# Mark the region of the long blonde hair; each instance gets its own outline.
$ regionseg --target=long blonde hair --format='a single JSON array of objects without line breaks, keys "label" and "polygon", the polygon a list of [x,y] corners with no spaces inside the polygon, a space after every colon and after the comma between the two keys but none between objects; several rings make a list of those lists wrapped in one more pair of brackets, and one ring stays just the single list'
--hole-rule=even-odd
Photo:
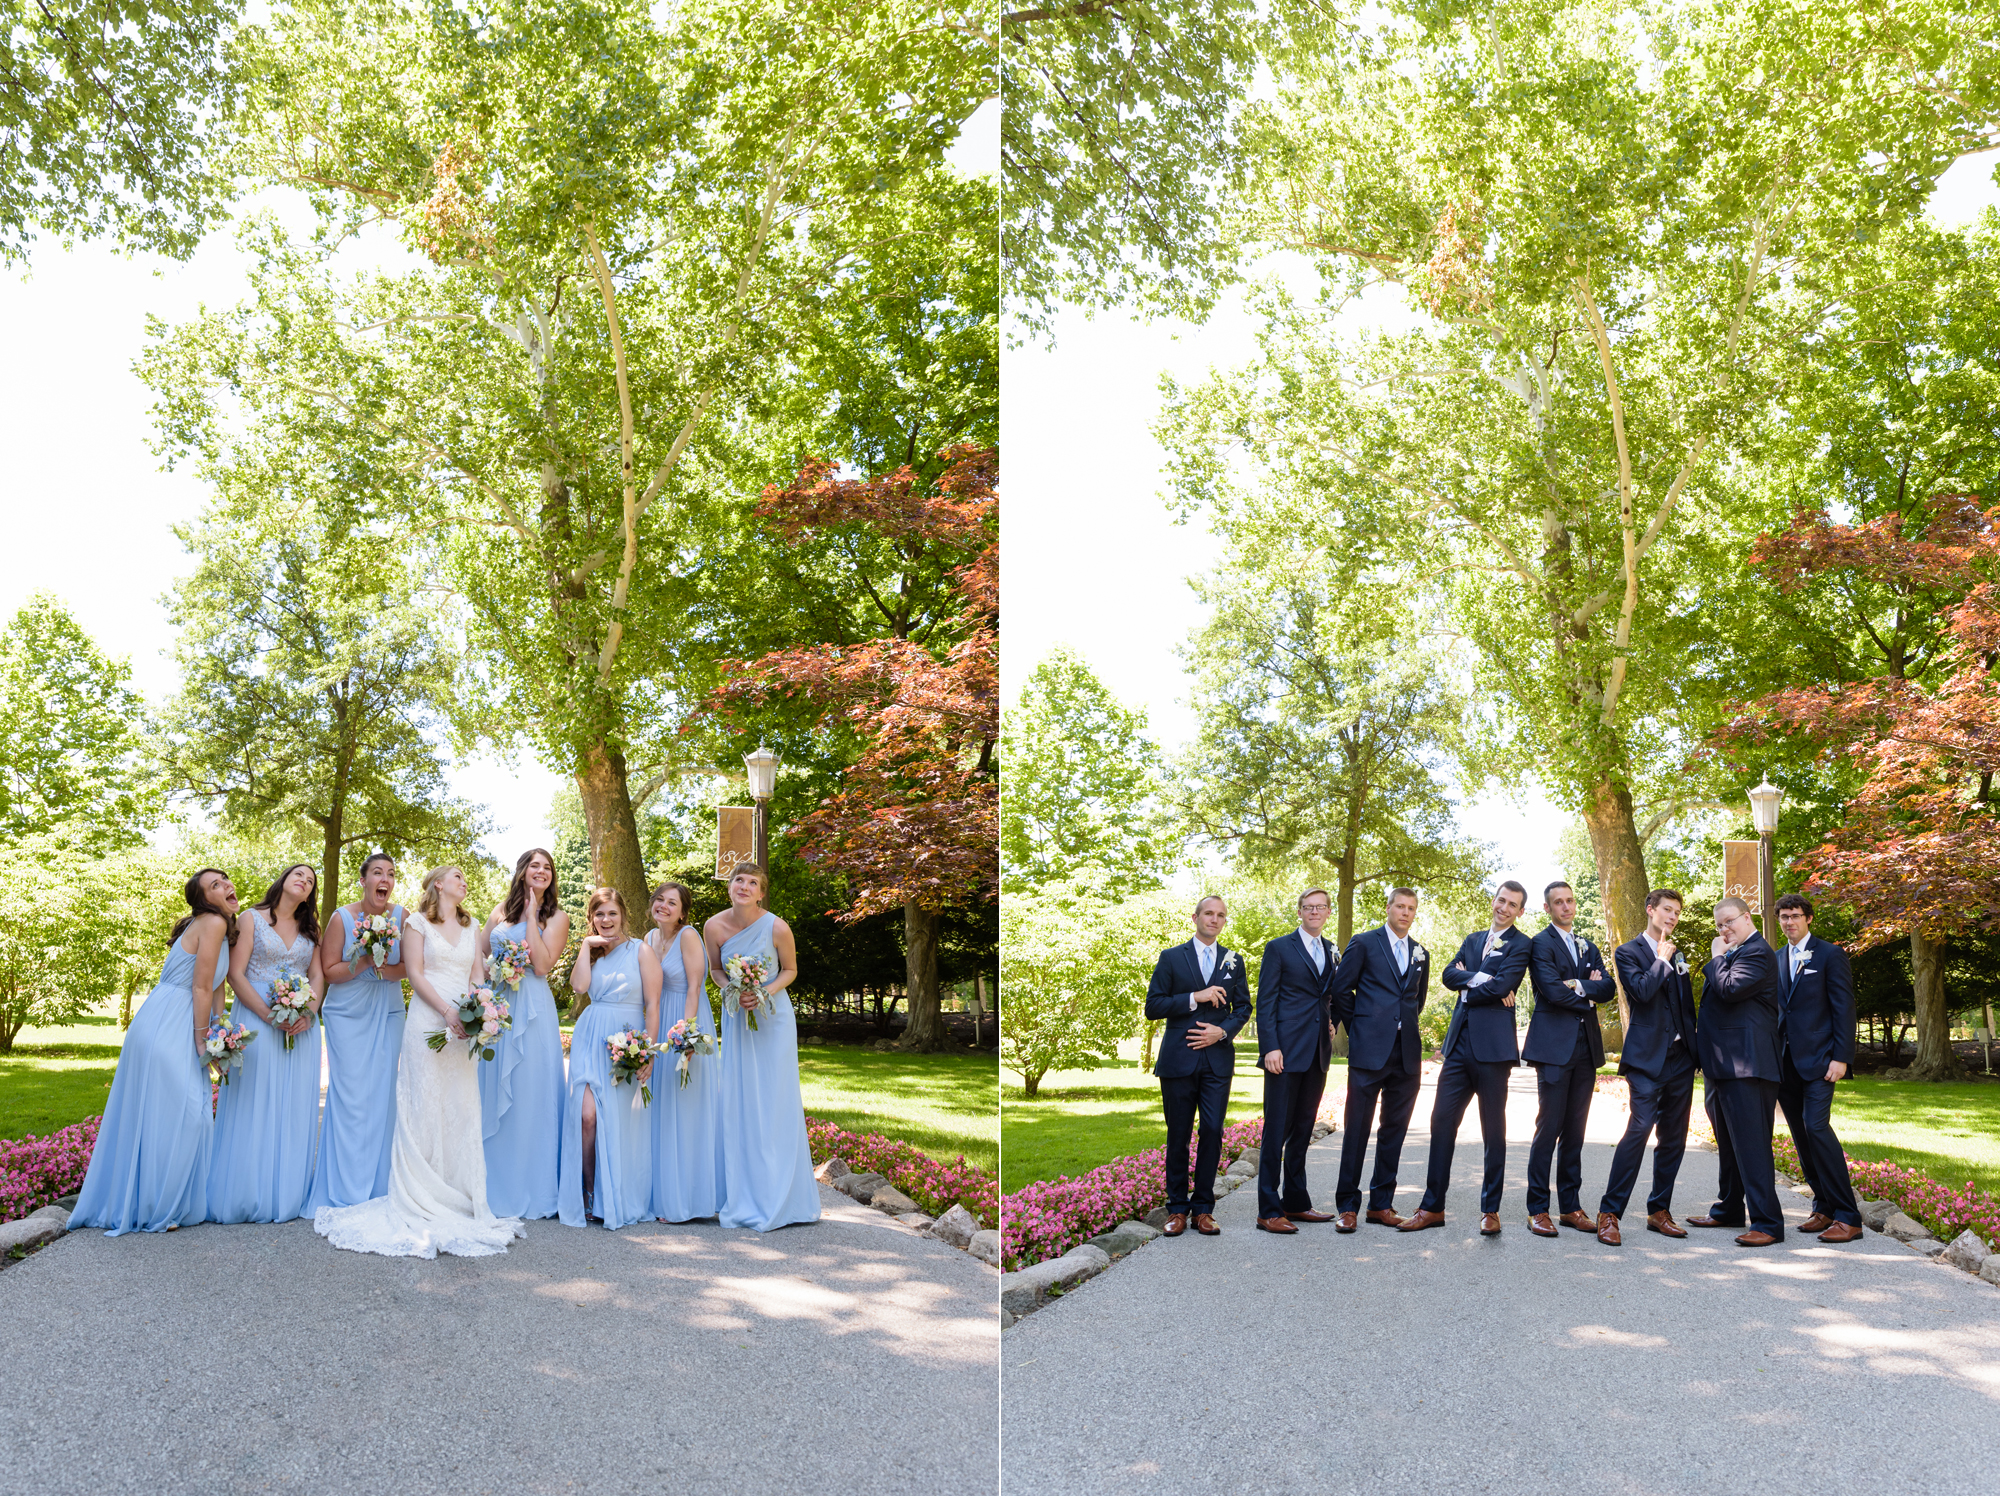
[{"label": "long blonde hair", "polygon": [[[463,868],[456,865],[442,865],[431,870],[425,874],[421,882],[421,895],[418,907],[419,914],[427,921],[435,924],[440,922],[440,895],[436,884],[446,873],[457,872],[463,877]],[[462,926],[469,926],[472,920],[461,903],[456,910],[458,923]]]}]

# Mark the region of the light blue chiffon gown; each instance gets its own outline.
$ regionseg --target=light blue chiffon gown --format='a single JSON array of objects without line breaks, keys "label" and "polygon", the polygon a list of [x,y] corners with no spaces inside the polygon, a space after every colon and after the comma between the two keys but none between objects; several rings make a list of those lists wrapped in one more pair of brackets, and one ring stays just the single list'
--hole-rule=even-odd
[{"label": "light blue chiffon gown", "polygon": [[[732,993],[724,996],[719,1095],[723,1196],[719,1217],[721,1225],[767,1231],[785,1225],[817,1221],[821,1212],[805,1126],[798,1066],[796,1021],[790,998],[780,991],[758,1007],[759,1030],[750,1031],[741,1004]],[[772,935],[775,916],[767,913],[722,944],[723,963],[736,956],[761,957],[770,976],[779,971]]]},{"label": "light blue chiffon gown", "polygon": [[[495,1059],[479,1064],[479,1075],[488,1203],[495,1217],[539,1219],[557,1215],[559,1142],[563,1118],[564,1068],[558,1017],[547,980],[531,971],[522,977],[518,992],[504,993],[512,1008],[511,1026],[494,1041]],[[494,928],[491,939],[526,940],[526,920]]]},{"label": "light blue chiffon gown", "polygon": [[[581,1125],[585,1087],[594,1095],[596,1108],[594,1194],[588,1209],[611,1230],[651,1218],[651,1128],[639,1083],[613,1084],[607,1040],[623,1029],[644,1030],[644,1012],[639,960],[641,942],[631,939],[598,959],[591,973],[590,1000],[572,1031],[560,1150],[559,1218],[564,1225],[585,1226],[587,1205],[583,1195]],[[663,1067],[656,1062],[651,1083],[655,1105],[659,1104]]]},{"label": "light blue chiffon gown", "polygon": [[[103,1227],[111,1237],[134,1231],[160,1231],[205,1220],[213,1127],[208,1069],[193,1034],[195,953],[178,943],[170,949],[156,985],[141,1004],[126,1033],[100,1127],[70,1227]],[[217,958],[216,985],[226,976],[227,948]]]},{"label": "light blue chiffon gown", "polygon": [[[317,1021],[296,1037],[287,1052],[283,1034],[238,1000],[231,1016],[256,1034],[219,1097],[207,1191],[209,1220],[228,1223],[289,1221],[301,1215],[312,1179],[315,1135],[318,1128],[321,1040]],[[239,939],[253,942],[246,969],[248,985],[262,997],[281,969],[308,975],[315,942],[302,932],[288,949],[259,909],[251,909],[239,921]]]},{"label": "light blue chiffon gown", "polygon": [[[313,1217],[320,1208],[353,1206],[387,1194],[395,1126],[397,1065],[406,1013],[401,980],[379,977],[372,962],[365,962],[354,980],[329,985],[321,1009],[327,1052],[328,1077],[317,1162],[303,1215]],[[345,906],[337,912],[343,953],[354,938],[354,921]],[[391,945],[386,965],[401,962],[400,935]],[[389,909],[400,931],[405,911],[397,904]]]},{"label": "light blue chiffon gown", "polygon": [[[716,1217],[720,1210],[719,1054],[691,1055],[688,1085],[682,1089],[672,1056],[663,1055],[656,1065],[652,1114],[653,1140],[652,1213],[661,1220],[675,1222]],[[704,989],[705,967],[691,975],[683,968],[679,939],[662,959],[661,1033],[683,1017],[690,980],[698,994],[696,1024],[700,1032],[713,1035],[716,1028]]]}]

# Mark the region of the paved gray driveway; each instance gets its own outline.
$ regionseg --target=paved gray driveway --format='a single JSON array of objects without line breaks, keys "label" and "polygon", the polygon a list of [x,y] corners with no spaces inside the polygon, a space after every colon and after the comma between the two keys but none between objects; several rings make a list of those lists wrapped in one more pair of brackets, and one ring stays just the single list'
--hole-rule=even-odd
[{"label": "paved gray driveway", "polygon": [[9,1491],[103,1491],[658,1492],[692,1480],[722,1492],[836,1492],[864,1484],[984,1493],[997,1489],[997,1275],[977,1261],[823,1188],[824,1221],[764,1235],[706,1225],[577,1230],[537,1221],[505,1257],[419,1261],[333,1251],[302,1221],[279,1226],[205,1226],[157,1236],[76,1233],[0,1273],[0,1465]]},{"label": "paved gray driveway", "polygon": [[[1477,1121],[1469,1118],[1457,1152],[1447,1227],[1410,1236],[1368,1226],[1347,1237],[1322,1224],[1282,1238],[1254,1231],[1254,1188],[1237,1189],[1216,1213],[1223,1236],[1156,1241],[1004,1334],[1003,1439],[1007,1496],[1049,1493],[1562,1491],[1572,1493],[1792,1491],[1951,1492],[1989,1488],[2000,1452],[2000,1291],[1877,1235],[1838,1249],[1792,1234],[1781,1247],[1746,1251],[1712,1230],[1675,1242],[1641,1229],[1650,1158],[1619,1250],[1567,1229],[1554,1241],[1525,1230],[1526,1126],[1515,1120],[1501,1237],[1477,1236]],[[1713,1197],[1716,1155],[1691,1149],[1677,1185],[1676,1215],[1698,1213]],[[1418,1202],[1429,1138],[1413,1127],[1400,1172],[1399,1210]],[[1309,1178],[1323,1209],[1332,1209],[1339,1136],[1311,1151]],[[1595,1140],[1585,1146],[1585,1207],[1594,1213],[1613,1149]],[[1786,1191],[1787,1218],[1796,1225],[1810,1202]],[[1415,1122],[1429,1119],[1428,1089]]]}]

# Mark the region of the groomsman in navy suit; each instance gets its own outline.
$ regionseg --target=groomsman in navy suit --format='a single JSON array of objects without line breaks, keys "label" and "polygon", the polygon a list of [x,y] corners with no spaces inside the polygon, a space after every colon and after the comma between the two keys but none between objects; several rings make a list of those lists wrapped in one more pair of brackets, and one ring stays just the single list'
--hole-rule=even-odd
[{"label": "groomsman in navy suit", "polygon": [[[1166,1020],[1154,1073],[1160,1080],[1167,1131],[1165,1158],[1169,1214],[1163,1234],[1178,1238],[1191,1222],[1199,1235],[1220,1234],[1213,1220],[1214,1180],[1221,1151],[1226,1109],[1234,1068],[1233,1039],[1252,1012],[1241,956],[1219,945],[1219,935],[1228,917],[1225,900],[1212,895],[1199,900],[1193,915],[1195,938],[1162,952],[1152,975],[1144,1008],[1147,1020]],[[1188,1150],[1199,1114],[1199,1132],[1192,1195],[1189,1188]]]},{"label": "groomsman in navy suit", "polygon": [[1782,1013],[1776,955],[1755,927],[1744,900],[1730,896],[1716,903],[1717,952],[1706,966],[1696,1039],[1705,1081],[1705,1103],[1718,1143],[1720,1197],[1705,1215],[1686,1218],[1696,1227],[1743,1227],[1747,1205],[1749,1228],[1734,1238],[1740,1246],[1759,1247],[1782,1241],[1785,1229],[1777,1195],[1771,1142],[1775,1104],[1782,1075]]},{"label": "groomsman in navy suit", "polygon": [[1621,1245],[1619,1223],[1637,1180],[1649,1131],[1656,1134],[1651,1192],[1647,1201],[1647,1229],[1674,1239],[1687,1236],[1671,1215],[1672,1193],[1685,1150],[1694,1079],[1698,1069],[1696,1018],[1689,965],[1672,939],[1684,901],[1675,889],[1655,889],[1647,895],[1647,930],[1617,949],[1613,960],[1630,1009],[1618,1071],[1627,1079],[1630,1098],[1629,1124],[1615,1151],[1597,1219],[1597,1238],[1606,1245]]},{"label": "groomsman in navy suit", "polygon": [[1330,992],[1337,964],[1321,933],[1332,908],[1326,890],[1312,889],[1298,902],[1299,929],[1266,945],[1261,960],[1256,1006],[1258,1044],[1264,1071],[1264,1113],[1259,1162],[1259,1230],[1294,1235],[1297,1222],[1326,1222],[1334,1217],[1314,1209],[1306,1182],[1305,1159],[1331,1056]]},{"label": "groomsman in navy suit", "polygon": [[1382,1113],[1366,1220],[1393,1228],[1403,1223],[1393,1208],[1400,1156],[1421,1083],[1421,1044],[1417,1021],[1426,1000],[1429,976],[1428,954],[1409,935],[1419,905],[1415,890],[1399,887],[1389,893],[1384,924],[1353,938],[1340,961],[1332,988],[1333,1017],[1350,1035],[1344,1138],[1336,1194],[1337,1232],[1354,1232],[1361,1205],[1361,1173],[1379,1096]]},{"label": "groomsman in navy suit", "polygon": [[1851,966],[1842,948],[1810,935],[1813,905],[1800,894],[1787,894],[1776,901],[1777,918],[1787,943],[1779,952],[1780,990],[1784,1008],[1782,1077],[1778,1093],[1806,1180],[1814,1192],[1815,1211],[1800,1227],[1830,1244],[1857,1240],[1864,1234],[1842,1147],[1832,1128],[1830,1112],[1836,1082],[1846,1075],[1854,1053],[1855,1003]]},{"label": "groomsman in navy suit", "polygon": [[1616,996],[1616,986],[1594,944],[1573,930],[1578,903],[1572,886],[1560,880],[1546,886],[1544,896],[1549,925],[1532,939],[1529,966],[1534,1005],[1522,1052],[1523,1061],[1538,1068],[1538,1112],[1527,1165],[1527,1208],[1531,1233],[1548,1238],[1559,1234],[1549,1215],[1551,1160],[1554,1164],[1561,1224],[1582,1231],[1595,1232],[1595,1220],[1581,1209],[1582,1153],[1587,1116],[1605,1051],[1596,1007]]},{"label": "groomsman in navy suit", "polygon": [[1445,986],[1460,993],[1441,1051],[1442,1060],[1431,1122],[1431,1142],[1426,1190],[1418,1211],[1398,1228],[1407,1232],[1442,1226],[1457,1130],[1471,1099],[1477,1097],[1484,1150],[1481,1235],[1497,1235],[1506,1156],[1505,1099],[1509,1072],[1521,1060],[1514,1025],[1515,994],[1528,969],[1530,939],[1513,925],[1525,906],[1526,888],[1511,879],[1501,884],[1493,900],[1491,928],[1470,933],[1442,977]]}]

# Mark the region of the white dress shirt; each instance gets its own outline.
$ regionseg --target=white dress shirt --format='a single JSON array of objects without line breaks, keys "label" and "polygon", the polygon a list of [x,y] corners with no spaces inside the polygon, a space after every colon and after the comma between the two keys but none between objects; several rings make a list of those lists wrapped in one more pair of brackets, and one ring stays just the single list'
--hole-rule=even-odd
[{"label": "white dress shirt", "polygon": [[[1489,956],[1499,949],[1505,931],[1498,929],[1489,929],[1488,937],[1482,958]],[[1484,985],[1492,979],[1490,974],[1480,970],[1469,980],[1468,987],[1476,988]]]}]

